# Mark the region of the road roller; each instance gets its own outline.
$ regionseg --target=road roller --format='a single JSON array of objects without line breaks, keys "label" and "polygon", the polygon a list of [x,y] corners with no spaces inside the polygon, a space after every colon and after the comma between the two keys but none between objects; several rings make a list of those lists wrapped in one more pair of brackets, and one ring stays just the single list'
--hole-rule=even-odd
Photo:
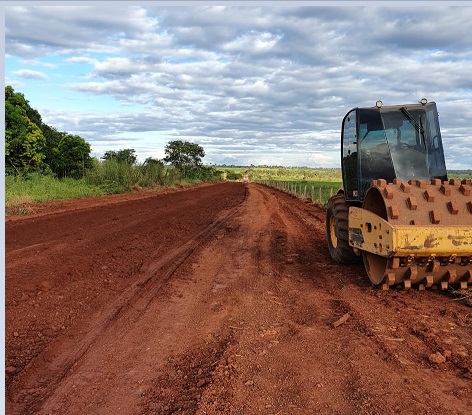
[{"label": "road roller", "polygon": [[448,178],[436,103],[423,98],[418,103],[388,106],[377,100],[374,107],[354,108],[343,117],[341,132],[341,163],[343,186],[326,204],[326,231],[329,251],[333,260],[340,264],[351,264],[362,261],[371,285],[384,289],[394,288],[441,289],[455,288],[466,289],[472,285],[472,184],[470,179]]}]

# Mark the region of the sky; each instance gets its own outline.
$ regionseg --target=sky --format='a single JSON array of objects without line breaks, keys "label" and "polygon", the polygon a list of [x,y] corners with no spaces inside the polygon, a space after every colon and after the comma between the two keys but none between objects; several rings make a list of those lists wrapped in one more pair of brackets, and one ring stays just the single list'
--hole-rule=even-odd
[{"label": "sky", "polygon": [[108,150],[134,149],[140,163],[149,157],[163,158],[165,145],[176,139],[200,144],[205,150],[204,164],[340,167],[340,130],[343,116],[354,107],[373,106],[378,99],[386,105],[414,103],[424,97],[437,104],[448,169],[472,169],[472,149],[470,133],[472,126],[472,2],[399,1],[299,2],[240,1],[106,2],[9,2],[5,3],[5,83],[21,93],[41,115],[44,123],[59,130],[83,137],[92,147],[92,156],[100,158]]}]

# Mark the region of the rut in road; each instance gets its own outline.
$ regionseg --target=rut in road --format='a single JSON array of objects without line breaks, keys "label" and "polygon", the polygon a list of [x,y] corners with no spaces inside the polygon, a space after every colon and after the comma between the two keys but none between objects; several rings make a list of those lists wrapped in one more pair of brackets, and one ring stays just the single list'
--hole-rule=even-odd
[{"label": "rut in road", "polygon": [[[76,366],[81,357],[89,351],[100,336],[113,329],[113,322],[138,317],[149,302],[175,270],[205,238],[220,227],[235,212],[231,207],[244,200],[245,189],[243,185],[216,185],[209,188],[197,188],[187,192],[150,196],[145,199],[75,212],[62,212],[58,215],[27,218],[10,222],[7,231],[8,240],[7,249],[7,319],[10,335],[7,342],[7,360],[15,351],[19,357],[25,356],[30,361],[13,377],[8,375],[7,406],[9,413],[34,413],[45,398],[53,393],[56,385]],[[86,318],[78,319],[78,324],[63,328],[64,334],[53,340],[48,336],[35,336],[34,320],[42,326],[50,327],[64,320],[59,312],[70,315],[76,306]],[[111,294],[110,289],[101,290],[103,269],[106,273],[105,283],[111,282],[112,270],[116,270],[116,295],[104,304],[85,304],[81,299],[100,298],[95,293]],[[15,300],[16,292],[35,286],[39,288],[36,298],[26,294],[26,301]],[[127,287],[119,275],[126,275],[135,267],[133,260],[143,265],[135,271]],[[59,306],[67,308],[50,313],[49,298]],[[12,342],[27,341],[26,347],[11,348]],[[157,251],[140,260],[141,252],[147,252],[148,247]],[[110,263],[102,252],[112,255],[111,267],[102,264]],[[124,261],[117,261],[117,255],[124,250]],[[73,278],[63,274],[73,267]],[[33,341],[38,352],[31,358]],[[18,309],[26,309],[26,313],[14,314]],[[139,239],[139,245],[134,243],[134,233]],[[93,264],[96,254],[101,262]],[[175,229],[168,228],[168,224],[177,224]],[[189,210],[192,222],[186,222]],[[54,263],[56,257],[64,258],[58,263]],[[96,309],[94,315],[85,312]],[[128,255],[134,244],[137,248]],[[49,281],[44,279],[46,274],[50,274]],[[174,243],[190,237],[186,242]],[[21,327],[23,321],[30,327]],[[125,232],[132,228],[135,233]],[[201,215],[202,207],[207,212]],[[74,224],[77,230],[71,230]],[[29,303],[33,308],[27,309]]]},{"label": "rut in road", "polygon": [[29,375],[27,384],[23,383],[21,394],[42,389],[41,395],[36,394],[35,402],[27,409],[36,411],[44,399],[54,393],[57,383],[68,376],[81,358],[92,349],[95,342],[99,341],[100,336],[104,336],[107,331],[112,332],[116,330],[113,324],[121,319],[129,322],[138,320],[141,314],[145,312],[148,305],[172,276],[178,268],[193,252],[201,243],[213,233],[222,228],[227,220],[236,212],[232,209],[223,213],[205,228],[181,246],[168,252],[157,260],[141,268],[139,278],[111,304],[97,315],[90,323],[88,328],[83,329],[85,335],[81,338],[62,339],[60,348],[63,352],[58,355],[52,355],[46,352],[37,358],[34,362],[34,372]]}]

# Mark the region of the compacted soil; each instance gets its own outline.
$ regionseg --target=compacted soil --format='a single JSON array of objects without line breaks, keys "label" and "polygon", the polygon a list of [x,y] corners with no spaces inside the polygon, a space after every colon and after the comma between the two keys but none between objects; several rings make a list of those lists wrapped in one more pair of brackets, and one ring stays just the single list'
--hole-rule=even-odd
[{"label": "compacted soil", "polygon": [[331,261],[326,244],[324,211],[319,207],[255,183],[220,183],[164,193],[138,192],[131,195],[84,199],[36,206],[28,216],[6,216],[6,340],[6,411],[7,415],[32,414],[82,415],[219,414],[412,414],[465,415],[472,412],[472,308],[459,298],[437,290],[381,290],[371,287],[362,265],[340,266]]}]

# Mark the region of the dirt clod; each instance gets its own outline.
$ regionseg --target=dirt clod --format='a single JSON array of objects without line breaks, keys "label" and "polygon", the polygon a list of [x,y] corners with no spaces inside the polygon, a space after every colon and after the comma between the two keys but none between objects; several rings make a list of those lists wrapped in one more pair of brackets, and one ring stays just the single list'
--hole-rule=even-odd
[{"label": "dirt clod", "polygon": [[446,362],[446,357],[445,357],[439,352],[437,352],[430,355],[429,356],[429,361],[436,364],[441,364]]}]

